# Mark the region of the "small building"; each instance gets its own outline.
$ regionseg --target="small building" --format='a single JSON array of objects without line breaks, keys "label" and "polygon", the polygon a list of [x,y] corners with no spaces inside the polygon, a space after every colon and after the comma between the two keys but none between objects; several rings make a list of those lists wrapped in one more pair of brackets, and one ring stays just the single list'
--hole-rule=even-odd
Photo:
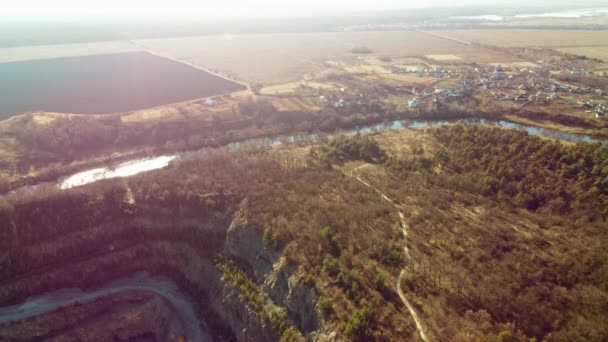
[{"label": "small building", "polygon": [[447,89],[443,88],[436,87],[434,91],[434,94],[437,95],[444,95],[447,91]]},{"label": "small building", "polygon": [[419,104],[419,100],[418,97],[413,97],[415,98],[410,98],[408,101],[408,107],[413,109],[418,108]]},{"label": "small building", "polygon": [[520,102],[525,102],[529,101],[528,97],[526,95],[522,94],[517,96],[514,98],[515,101]]},{"label": "small building", "polygon": [[595,116],[597,118],[605,118],[605,116],[608,111],[608,107],[602,104],[603,105],[599,105],[597,108]]},{"label": "small building", "polygon": [[343,99],[338,100],[340,101],[335,102],[334,106],[337,108],[343,108],[345,105],[345,103]]},{"label": "small building", "polygon": [[205,101],[205,105],[209,107],[212,107],[216,105],[216,102],[211,98],[207,98]]},{"label": "small building", "polygon": [[499,93],[493,93],[495,101],[504,101],[508,99],[509,98],[507,94],[501,92]]},{"label": "small building", "polygon": [[494,72],[493,78],[496,79],[503,79],[505,76],[505,71],[501,66],[497,66]]},{"label": "small building", "polygon": [[603,89],[598,89],[600,88],[596,89],[595,88],[595,93],[600,96],[602,96],[606,93],[605,92]]},{"label": "small building", "polygon": [[540,91],[539,91],[535,94],[534,99],[535,103],[544,103],[548,101],[549,99],[549,97],[545,94]]}]

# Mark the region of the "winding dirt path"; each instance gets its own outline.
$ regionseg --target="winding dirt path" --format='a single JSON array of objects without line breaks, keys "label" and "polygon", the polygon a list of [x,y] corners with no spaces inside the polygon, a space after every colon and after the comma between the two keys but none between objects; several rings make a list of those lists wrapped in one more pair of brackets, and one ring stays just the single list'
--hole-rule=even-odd
[{"label": "winding dirt path", "polygon": [[[357,169],[370,165],[368,164],[364,164],[351,170],[349,175],[356,180],[367,187],[370,188],[380,195],[383,199],[391,204],[397,211],[404,241],[404,245],[403,249],[406,256],[408,265],[410,264],[412,259],[407,244],[407,228],[408,226],[405,220],[405,217],[399,206],[389,197],[378,189],[377,187],[373,186],[356,175],[355,172]],[[419,317],[413,306],[405,296],[401,287],[401,280],[406,271],[405,268],[400,271],[396,285],[400,299],[407,308],[415,322],[418,331],[423,341],[428,342],[429,340],[424,330],[421,319]]]}]

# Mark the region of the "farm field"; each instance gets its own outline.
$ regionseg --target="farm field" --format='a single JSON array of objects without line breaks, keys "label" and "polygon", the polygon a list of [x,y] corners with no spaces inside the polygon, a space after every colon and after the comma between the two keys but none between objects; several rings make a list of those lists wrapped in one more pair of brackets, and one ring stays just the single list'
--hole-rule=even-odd
[{"label": "farm field", "polygon": [[0,118],[32,111],[45,111],[65,113],[94,114],[102,114],[140,109],[216,95],[243,89],[243,86],[186,65],[141,52],[134,53],[77,57],[0,64],[0,107]]},{"label": "farm field", "polygon": [[140,51],[140,48],[129,42],[116,41],[112,42],[85,43],[75,44],[53,45],[28,46],[7,48],[0,48],[0,63],[14,62],[46,59],[70,57],[109,54],[113,54]]},{"label": "farm field", "polygon": [[365,46],[372,50],[374,55],[380,56],[401,57],[433,55],[453,55],[460,58],[459,62],[504,62],[513,61],[513,57],[507,56],[479,47],[464,44],[420,32],[406,31],[390,31],[386,32],[346,32],[228,35],[193,37],[174,39],[137,40],[138,45],[152,52],[189,63],[251,83],[276,84],[299,80],[306,74],[324,69],[324,61],[351,59],[360,57],[350,52],[355,47]]},{"label": "farm field", "polygon": [[536,30],[514,29],[487,29],[485,30],[460,30],[432,31],[438,34],[456,39],[489,45],[504,47],[525,47],[530,46],[547,47],[551,48],[556,47],[608,46],[608,31],[565,30]]},{"label": "farm field", "polygon": [[606,62],[608,61],[608,43],[604,46],[591,46],[585,47],[565,48],[561,48],[555,49],[561,52],[569,53],[570,54],[581,55],[592,58],[596,58]]}]

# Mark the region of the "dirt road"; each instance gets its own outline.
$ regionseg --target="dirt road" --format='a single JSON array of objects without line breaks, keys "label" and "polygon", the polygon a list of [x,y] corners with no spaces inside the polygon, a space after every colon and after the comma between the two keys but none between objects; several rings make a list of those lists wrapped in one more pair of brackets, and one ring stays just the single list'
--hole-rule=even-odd
[{"label": "dirt road", "polygon": [[[386,201],[390,203],[397,211],[404,241],[404,251],[408,264],[408,266],[412,259],[407,244],[407,224],[405,220],[405,217],[399,206],[389,197],[378,189],[365,181],[356,175],[356,170],[370,164],[364,164],[351,170],[350,175],[352,177],[362,184],[372,189],[382,197]],[[405,269],[402,269],[399,274],[396,284],[399,296],[401,300],[407,308],[415,322],[418,331],[423,341],[428,342],[429,340],[425,332],[421,321],[413,306],[405,296],[403,293],[401,286],[401,280],[406,271]]]},{"label": "dirt road", "polygon": [[132,277],[115,281],[99,289],[90,291],[83,291],[79,289],[64,289],[31,298],[21,304],[0,308],[0,325],[26,319],[54,311],[62,307],[91,302],[98,298],[123,292],[133,290],[152,292],[166,299],[174,308],[179,317],[182,327],[179,333],[190,341],[208,341],[209,339],[201,328],[201,324],[190,301],[180,293],[176,286],[168,279],[157,277],[152,277],[143,272]]}]

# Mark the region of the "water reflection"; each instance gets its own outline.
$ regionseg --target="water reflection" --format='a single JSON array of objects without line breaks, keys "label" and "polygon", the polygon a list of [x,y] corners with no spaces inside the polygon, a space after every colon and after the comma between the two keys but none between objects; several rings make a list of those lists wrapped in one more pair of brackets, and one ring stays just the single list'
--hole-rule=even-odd
[{"label": "water reflection", "polygon": [[78,173],[71,176],[63,180],[60,185],[60,189],[67,189],[95,182],[104,179],[120,177],[128,177],[139,173],[162,168],[167,166],[176,156],[164,156],[148,159],[131,161],[120,164],[114,168],[98,168]]},{"label": "water reflection", "polygon": [[[336,131],[334,135],[351,135],[359,133],[364,134],[406,128],[420,128],[432,126],[440,126],[460,123],[467,124],[495,126],[524,131],[531,135],[544,136],[565,141],[594,143],[599,141],[587,135],[560,132],[555,130],[528,125],[519,124],[503,120],[495,121],[478,118],[470,118],[455,120],[397,120]],[[167,166],[177,155],[172,155],[123,163],[114,168],[99,168],[82,172],[69,177],[62,181],[60,185],[61,189],[66,189],[91,183],[99,180],[118,177],[128,177],[143,172],[162,168]],[[321,136],[313,132],[312,134],[287,135],[273,138],[256,138],[228,144],[227,147],[232,150],[236,150],[246,147],[261,147],[317,139]],[[600,141],[605,145],[607,145],[607,141]]]}]

